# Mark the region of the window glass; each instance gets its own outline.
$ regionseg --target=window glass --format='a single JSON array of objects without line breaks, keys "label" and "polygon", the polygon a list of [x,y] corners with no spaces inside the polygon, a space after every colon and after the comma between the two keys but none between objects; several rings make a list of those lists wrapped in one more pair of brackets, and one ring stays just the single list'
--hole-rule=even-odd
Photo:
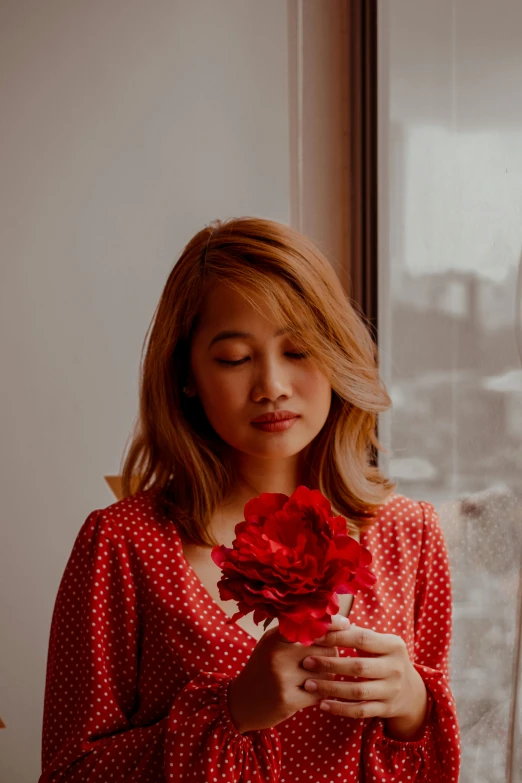
[{"label": "window glass", "polygon": [[517,694],[521,572],[522,366],[517,343],[517,280],[522,243],[522,4],[516,0],[396,1],[380,4],[379,46],[380,188],[380,282],[379,327],[382,372],[393,401],[393,410],[381,418],[380,438],[391,453],[382,460],[401,493],[436,504],[451,559],[454,601],[454,627],[451,663],[452,688],[457,700],[463,743],[461,782],[498,783],[502,780],[522,781],[522,742],[520,718],[522,691]]}]

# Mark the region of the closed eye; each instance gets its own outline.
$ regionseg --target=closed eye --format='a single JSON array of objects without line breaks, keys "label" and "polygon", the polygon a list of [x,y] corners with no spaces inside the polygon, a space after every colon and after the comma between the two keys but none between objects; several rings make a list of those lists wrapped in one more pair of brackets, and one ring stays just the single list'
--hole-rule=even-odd
[{"label": "closed eye", "polygon": [[[218,363],[230,366],[237,366],[243,364],[248,361],[251,357],[244,357],[243,359],[235,361],[226,360],[220,359],[215,359]],[[303,359],[308,357],[308,353],[289,353],[285,354],[294,359]]]},{"label": "closed eye", "polygon": [[236,361],[231,361],[219,359],[216,359],[217,362],[221,364],[232,366],[237,366],[244,363],[244,362],[248,361],[249,357],[245,357],[244,359]]}]

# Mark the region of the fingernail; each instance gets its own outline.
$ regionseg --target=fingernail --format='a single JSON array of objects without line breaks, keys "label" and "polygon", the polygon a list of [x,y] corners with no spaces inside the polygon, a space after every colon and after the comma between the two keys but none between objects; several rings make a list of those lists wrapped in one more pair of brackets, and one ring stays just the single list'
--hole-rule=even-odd
[{"label": "fingernail", "polygon": [[320,709],[327,711],[331,710],[330,709],[330,706],[328,702],[321,702],[320,705]]},{"label": "fingernail", "polygon": [[342,616],[340,622],[342,628],[348,628],[351,624],[348,618],[344,616]]},{"label": "fingernail", "polygon": [[324,635],[314,640],[316,642],[321,642],[325,640],[326,638],[326,634],[324,634]]},{"label": "fingernail", "polygon": [[316,682],[312,680],[307,680],[305,683],[305,688],[310,691],[314,691],[317,690],[317,686],[318,687]]},{"label": "fingernail", "polygon": [[306,657],[303,662],[303,664],[306,668],[310,668],[312,669],[316,667],[317,663],[314,658],[310,657]]}]

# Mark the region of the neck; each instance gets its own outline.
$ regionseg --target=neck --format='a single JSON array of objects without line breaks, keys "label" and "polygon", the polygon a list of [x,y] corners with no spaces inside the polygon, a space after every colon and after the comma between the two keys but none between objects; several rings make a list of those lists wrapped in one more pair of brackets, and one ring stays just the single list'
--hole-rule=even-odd
[{"label": "neck", "polygon": [[232,456],[232,469],[237,478],[230,495],[222,505],[214,521],[214,533],[217,539],[223,541],[232,541],[235,525],[244,518],[244,506],[251,499],[263,493],[280,493],[290,496],[303,481],[303,452],[284,459],[260,459],[243,454]]},{"label": "neck", "polygon": [[261,459],[244,454],[232,456],[233,469],[237,478],[233,493],[235,497],[245,501],[264,492],[271,493],[280,493],[291,495],[303,480],[303,451],[290,457],[279,459]]}]

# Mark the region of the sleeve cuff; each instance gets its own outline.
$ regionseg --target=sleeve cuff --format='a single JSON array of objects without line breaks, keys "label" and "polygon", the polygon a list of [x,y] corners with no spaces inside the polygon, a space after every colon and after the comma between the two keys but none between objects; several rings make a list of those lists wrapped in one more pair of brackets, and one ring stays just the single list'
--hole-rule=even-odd
[{"label": "sleeve cuff", "polygon": [[[169,774],[168,780],[194,780],[200,783],[214,779],[213,771],[217,768],[227,769],[229,783],[238,783],[247,772],[251,780],[261,780],[273,783],[279,779],[281,764],[281,744],[278,730],[274,727],[240,733],[232,720],[228,703],[228,688],[234,678],[226,673],[201,671],[186,684],[176,697],[170,711],[165,741],[165,769]],[[174,778],[171,767],[176,768]]]},{"label": "sleeve cuff", "polygon": [[232,681],[231,676],[221,681],[217,694],[219,707],[222,715],[222,721],[225,728],[238,740],[243,742],[247,741],[246,732],[243,734],[239,731],[234,722],[230,713],[228,701],[228,695],[229,687]]},{"label": "sleeve cuff", "polygon": [[263,729],[253,730],[241,733],[236,726],[230,713],[228,701],[228,693],[230,684],[233,678],[229,677],[222,680],[219,687],[217,696],[219,705],[221,711],[223,724],[233,736],[243,744],[250,744],[254,738],[278,740],[279,735],[277,729],[274,727]]},{"label": "sleeve cuff", "polygon": [[382,735],[379,742],[397,751],[404,750],[411,752],[412,749],[419,750],[425,750],[431,737],[431,719],[435,701],[428,688],[426,688],[427,696],[427,708],[423,723],[419,728],[416,734],[410,740],[397,740],[389,736],[386,732],[386,720],[382,719]]}]

